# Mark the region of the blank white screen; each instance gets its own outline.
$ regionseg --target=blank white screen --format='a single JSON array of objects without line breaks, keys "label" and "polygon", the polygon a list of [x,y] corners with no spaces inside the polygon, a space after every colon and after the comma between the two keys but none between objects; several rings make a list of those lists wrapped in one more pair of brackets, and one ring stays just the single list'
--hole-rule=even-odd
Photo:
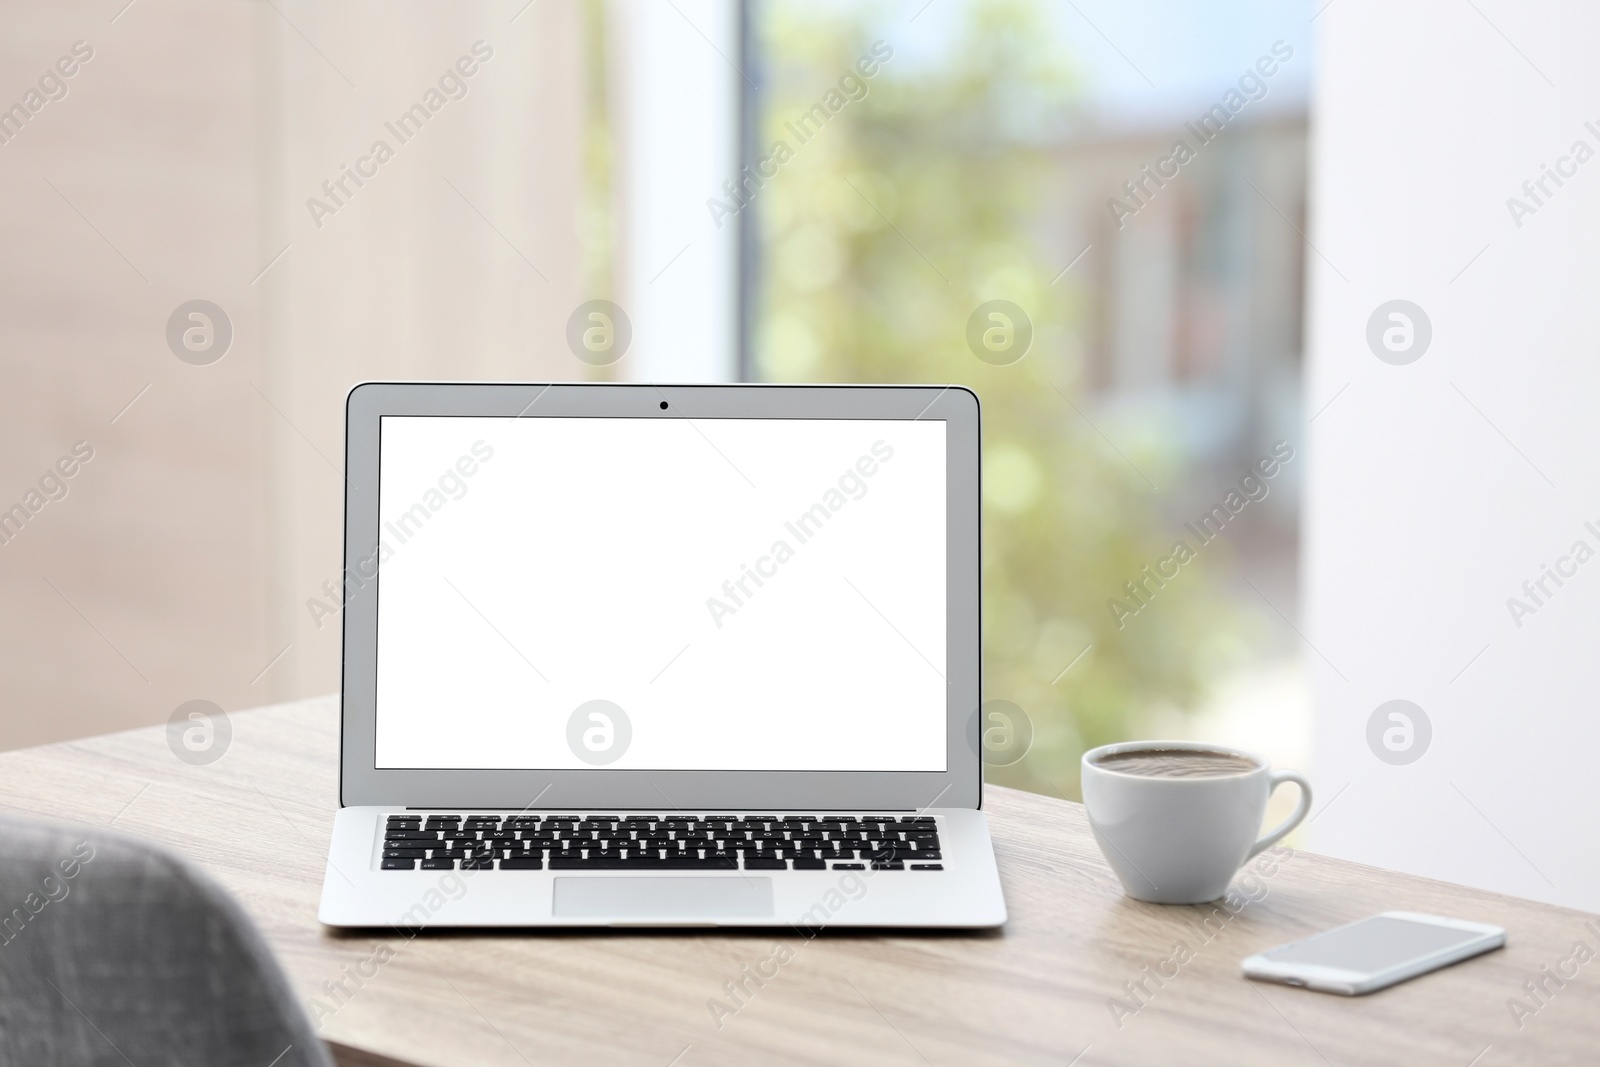
[{"label": "blank white screen", "polygon": [[946,441],[943,421],[423,417],[384,416],[381,421],[376,742],[378,768],[589,768],[568,745],[568,721],[579,705],[599,698],[624,709],[632,739],[612,769],[944,771],[946,741]]}]

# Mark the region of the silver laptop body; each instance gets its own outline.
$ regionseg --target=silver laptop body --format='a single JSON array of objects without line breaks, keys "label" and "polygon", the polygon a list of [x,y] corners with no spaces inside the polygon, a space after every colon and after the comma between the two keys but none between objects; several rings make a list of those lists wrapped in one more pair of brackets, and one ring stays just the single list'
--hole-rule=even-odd
[{"label": "silver laptop body", "polygon": [[982,801],[978,398],[964,387],[554,384],[362,383],[347,398],[341,792],[318,917],[336,927],[598,926],[997,927],[1007,918]]}]

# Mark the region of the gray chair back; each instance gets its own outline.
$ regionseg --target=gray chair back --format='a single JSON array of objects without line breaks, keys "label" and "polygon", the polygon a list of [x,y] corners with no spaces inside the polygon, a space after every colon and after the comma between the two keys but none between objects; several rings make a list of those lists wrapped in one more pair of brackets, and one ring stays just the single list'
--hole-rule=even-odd
[{"label": "gray chair back", "polygon": [[231,1067],[332,1067],[332,1061],[260,934],[239,906],[215,882],[169,852],[119,833],[0,816],[0,1064]]}]

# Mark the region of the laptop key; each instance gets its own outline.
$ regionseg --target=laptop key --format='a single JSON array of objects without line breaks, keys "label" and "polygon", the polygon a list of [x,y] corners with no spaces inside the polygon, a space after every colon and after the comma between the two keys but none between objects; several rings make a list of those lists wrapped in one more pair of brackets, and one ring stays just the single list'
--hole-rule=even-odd
[{"label": "laptop key", "polygon": [[798,870],[823,870],[827,869],[827,865],[823,860],[819,859],[808,858],[804,856],[794,858],[793,869]]},{"label": "laptop key", "polygon": [[528,857],[508,857],[500,861],[499,870],[541,870],[544,866],[542,860],[538,855]]},{"label": "laptop key", "polygon": [[587,859],[576,859],[552,857],[549,863],[549,870],[655,870],[662,869],[662,861],[651,857],[627,857],[593,856]]},{"label": "laptop key", "polygon": [[744,863],[744,870],[782,870],[787,869],[787,863],[782,859],[775,857],[767,857],[747,854]]},{"label": "laptop key", "polygon": [[884,859],[892,861],[902,861],[914,859],[929,858],[924,854],[909,849],[899,848],[890,848],[892,849],[881,850],[872,854],[874,859]]},{"label": "laptop key", "polygon": [[411,858],[401,859],[386,859],[382,860],[381,867],[382,870],[412,870],[416,869],[416,860]]},{"label": "laptop key", "polygon": [[660,862],[661,869],[676,870],[734,870],[738,869],[737,861],[732,859],[702,858],[691,856],[671,857]]},{"label": "laptop key", "polygon": [[927,870],[940,871],[944,869],[942,865],[937,863],[923,864],[913,863],[910,868],[912,870]]},{"label": "laptop key", "polygon": [[450,869],[454,869],[455,865],[455,859],[445,856],[436,856],[431,858],[423,859],[420,864],[421,869],[429,870]]}]

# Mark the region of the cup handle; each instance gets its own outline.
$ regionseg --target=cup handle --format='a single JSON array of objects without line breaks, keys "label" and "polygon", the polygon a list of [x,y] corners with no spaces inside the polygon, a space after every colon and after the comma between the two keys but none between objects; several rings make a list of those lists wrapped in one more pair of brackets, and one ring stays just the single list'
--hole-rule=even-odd
[{"label": "cup handle", "polygon": [[1312,790],[1305,776],[1293,770],[1275,770],[1269,774],[1269,796],[1280,785],[1290,781],[1298,786],[1300,791],[1300,800],[1295,810],[1284,822],[1257,841],[1245,859],[1254,857],[1286,836],[1302,822],[1308,813],[1312,802]]}]

